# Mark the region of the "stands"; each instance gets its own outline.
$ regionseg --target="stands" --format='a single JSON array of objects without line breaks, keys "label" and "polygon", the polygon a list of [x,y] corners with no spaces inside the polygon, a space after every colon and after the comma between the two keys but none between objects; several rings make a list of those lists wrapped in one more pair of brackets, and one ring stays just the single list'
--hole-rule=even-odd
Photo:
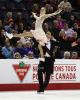
[{"label": "stands", "polygon": [[[54,0],[54,3],[53,0],[20,0],[20,2],[18,2],[15,0],[1,0],[0,3],[0,58],[3,59],[1,58],[7,59],[7,57],[13,58],[16,52],[18,52],[21,54],[25,54],[23,53],[27,50],[26,56],[28,56],[28,52],[33,52],[34,58],[39,57],[39,51],[36,43],[35,42],[31,33],[31,30],[34,30],[35,19],[32,14],[32,12],[38,13],[37,14],[37,16],[39,16],[39,12],[41,7],[44,6],[46,9],[47,10],[46,13],[51,13],[55,11],[56,10],[59,3],[58,4],[57,0]],[[75,58],[78,59],[80,58],[80,22],[80,13],[75,11],[78,11],[75,9],[71,11],[69,11],[69,9],[64,10],[61,14],[54,17],[51,17],[45,20],[45,21],[43,24],[43,28],[45,32],[45,33],[50,32],[51,32],[52,36],[52,40],[54,37],[54,40],[59,41],[60,46],[59,44],[58,52],[56,56],[56,58],[64,58],[64,52],[69,51],[71,55],[73,51],[78,53],[78,56]],[[10,33],[8,34],[12,34],[15,36],[11,39],[10,39],[6,36],[6,32]],[[67,32],[69,32],[71,30],[70,36],[66,34],[65,27],[67,27]],[[25,55],[21,55],[21,58],[24,58]],[[21,39],[23,36],[23,44],[21,40]],[[29,40],[31,44],[28,43]],[[70,59],[72,58],[70,54]],[[14,50],[17,48],[17,51]],[[7,56],[5,55],[7,53],[8,54]],[[6,51],[4,54],[4,52],[6,49]],[[72,37],[71,35],[72,33]],[[3,49],[5,48],[5,50]],[[65,31],[62,31],[63,30]],[[25,41],[27,42],[24,42]],[[12,49],[9,49],[10,48]]]}]

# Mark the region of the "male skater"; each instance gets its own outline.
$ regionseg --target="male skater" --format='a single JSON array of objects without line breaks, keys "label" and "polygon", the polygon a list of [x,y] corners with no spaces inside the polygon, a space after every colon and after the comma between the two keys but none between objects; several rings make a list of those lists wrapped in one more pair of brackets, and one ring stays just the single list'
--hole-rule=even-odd
[{"label": "male skater", "polygon": [[[50,78],[50,76],[53,72],[53,68],[55,60],[55,54],[57,51],[57,45],[56,47],[57,44],[58,43],[52,40],[51,39],[51,34],[49,31],[46,35],[48,40],[47,44],[44,45],[46,46],[39,46],[41,45],[38,46],[40,51],[41,57],[44,58],[40,60],[38,67],[38,74],[39,86],[39,90],[37,91],[38,93],[43,92],[44,92],[44,91],[46,88],[49,82]],[[45,75],[45,80],[43,83],[43,72]]]}]

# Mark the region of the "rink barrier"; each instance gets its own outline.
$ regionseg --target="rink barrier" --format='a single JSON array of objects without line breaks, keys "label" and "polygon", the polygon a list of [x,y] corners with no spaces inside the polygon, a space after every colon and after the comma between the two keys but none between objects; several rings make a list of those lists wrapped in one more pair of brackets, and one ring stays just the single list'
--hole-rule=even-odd
[{"label": "rink barrier", "polygon": [[[39,59],[25,60],[27,59],[5,59],[7,60],[1,59],[0,62],[0,91],[13,91],[30,90],[37,90],[38,88],[38,78],[37,74]],[[80,60],[78,59],[72,59],[74,60],[70,59],[56,59],[54,66],[54,74],[51,75],[50,79],[50,83],[47,88],[47,90],[79,90],[80,88]]]}]

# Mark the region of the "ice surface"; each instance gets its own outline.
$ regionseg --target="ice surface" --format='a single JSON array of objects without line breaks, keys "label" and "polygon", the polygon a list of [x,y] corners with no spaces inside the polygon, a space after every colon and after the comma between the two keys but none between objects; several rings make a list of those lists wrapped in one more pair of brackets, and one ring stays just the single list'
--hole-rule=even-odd
[{"label": "ice surface", "polygon": [[0,100],[80,100],[80,90],[72,90],[74,91],[70,90],[71,91],[67,90],[63,91],[62,89],[62,91],[58,90],[60,91],[56,90],[58,91],[52,90],[54,91],[45,91],[44,94],[37,94],[37,92],[35,91],[28,91],[14,92],[0,92]]}]

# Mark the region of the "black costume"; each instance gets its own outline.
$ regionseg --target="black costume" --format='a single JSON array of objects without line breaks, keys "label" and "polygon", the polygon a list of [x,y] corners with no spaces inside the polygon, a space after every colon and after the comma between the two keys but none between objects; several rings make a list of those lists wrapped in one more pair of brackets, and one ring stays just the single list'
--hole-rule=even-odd
[{"label": "black costume", "polygon": [[[44,92],[44,91],[46,88],[49,82],[50,78],[50,76],[53,72],[53,68],[55,60],[55,46],[59,44],[58,43],[52,40],[50,40],[50,49],[48,49],[46,45],[41,48],[43,48],[43,52],[45,56],[45,61],[44,62],[42,61],[41,60],[38,66],[38,76],[39,84],[39,88],[38,92]],[[45,80],[43,83],[43,73],[47,74],[45,76]],[[47,53],[49,56],[48,58],[45,54]]]}]

